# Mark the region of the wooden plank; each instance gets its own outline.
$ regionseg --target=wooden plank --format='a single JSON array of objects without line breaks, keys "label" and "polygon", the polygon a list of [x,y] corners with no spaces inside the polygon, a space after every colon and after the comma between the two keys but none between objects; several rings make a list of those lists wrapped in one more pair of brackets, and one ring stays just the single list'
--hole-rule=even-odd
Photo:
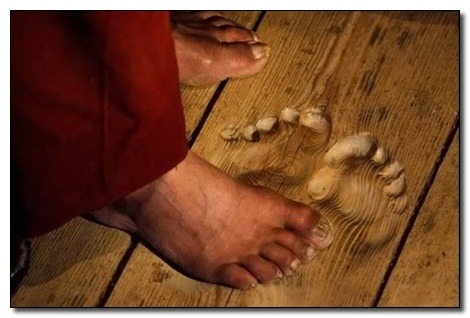
[{"label": "wooden plank", "polygon": [[[266,69],[256,77],[229,83],[214,108],[194,146],[195,151],[233,176],[238,175],[256,154],[261,158],[266,154],[267,143],[229,143],[218,138],[219,131],[230,123],[241,124],[253,123],[262,116],[277,114],[287,106],[297,106],[305,101],[314,106],[327,104],[327,110],[331,116],[333,125],[330,144],[349,134],[366,130],[377,136],[380,144],[391,151],[393,157],[403,163],[406,169],[410,207],[414,206],[457,116],[458,78],[458,13],[312,12],[268,12],[259,29],[260,37],[272,46],[270,61]],[[300,276],[283,279],[280,283],[243,292],[192,281],[170,269],[142,247],[133,256],[106,306],[371,306],[377,291],[412,211],[409,207],[397,220],[395,235],[379,245],[371,247],[360,239],[365,227],[370,232],[381,230],[360,222],[351,223],[330,211],[320,210],[333,220],[336,233],[334,245],[301,271]],[[303,183],[286,186],[283,178],[269,181],[269,186],[290,197],[305,202],[310,202]],[[303,135],[294,135],[287,140],[286,149],[299,149]],[[321,152],[310,157],[312,166],[316,167],[322,158]],[[152,277],[171,277],[168,279],[150,281]]]},{"label": "wooden plank", "polygon": [[457,133],[445,158],[428,195],[429,199],[424,204],[397,263],[388,282],[379,303],[380,307],[397,307],[415,306],[438,307],[459,307],[459,176],[459,137]]},{"label": "wooden plank", "polygon": [[[309,104],[320,105],[326,102],[333,121],[332,142],[344,136],[361,131],[371,131],[385,148],[392,150],[393,157],[402,162],[406,169],[410,202],[412,208],[427,179],[442,146],[456,118],[458,89],[458,34],[457,15],[422,14],[411,18],[404,14],[351,13],[343,25],[332,52],[317,75],[313,72],[315,80]],[[296,279],[285,281],[281,288],[277,287],[260,288],[253,293],[233,292],[228,305],[241,306],[271,305],[284,306],[370,306],[379,287],[412,210],[408,208],[398,221],[395,237],[385,244],[369,248],[359,241],[364,224],[352,224],[332,213],[328,214],[334,222],[336,233],[335,244]],[[202,154],[221,167],[238,159],[225,149],[225,159],[218,159],[220,152],[215,151],[221,144],[206,142]],[[302,186],[283,192],[294,198],[309,202]],[[281,105],[276,100],[256,99],[250,104],[276,105],[278,112],[283,106],[295,104],[295,100]],[[218,130],[223,124],[223,118],[217,118],[215,112],[205,131]],[[255,88],[273,92],[276,87],[267,80]],[[227,98],[220,101],[221,105],[234,103],[227,92]],[[246,114],[245,118],[252,120],[260,114]],[[263,23],[263,30],[272,29]]]},{"label": "wooden plank", "polygon": [[[133,279],[137,276],[145,275],[139,279],[139,283],[133,280],[129,282],[125,279],[120,279],[106,306],[209,306],[215,303],[224,304],[228,299],[228,293],[218,293],[216,287],[207,284],[203,285],[179,274],[158,258],[143,245],[139,244],[126,267],[123,276]],[[182,86],[181,89],[185,115],[187,131],[186,135],[189,137],[201,118],[209,101],[216,90],[217,84],[209,87],[196,87]],[[249,28],[253,27],[260,14],[260,11],[223,11],[225,16]],[[120,297],[121,289],[126,291],[125,297]],[[197,295],[196,298],[186,296],[190,294]],[[238,79],[231,79],[230,81],[238,81]],[[188,300],[182,305],[181,301]]]},{"label": "wooden plank", "polygon": [[108,307],[201,307],[224,306],[228,301],[230,294],[230,289],[221,287],[211,284],[202,283],[184,276],[179,273],[155,255],[144,246],[139,244],[128,263],[114,290],[105,306]]},{"label": "wooden plank", "polygon": [[103,227],[80,218],[76,218],[60,228],[43,236],[38,237],[32,241],[32,251],[30,269],[11,301],[12,307],[85,306],[96,306],[100,298],[116,268],[117,264],[129,246],[130,242],[128,235],[120,231]]},{"label": "wooden plank", "polygon": [[[316,105],[327,102],[333,122],[332,142],[343,136],[362,131],[371,131],[387,149],[392,150],[393,157],[402,162],[406,169],[410,202],[412,208],[427,179],[442,146],[456,118],[458,89],[458,38],[457,15],[424,14],[410,17],[405,14],[352,13],[346,21],[328,61],[321,67],[313,87],[310,103]],[[330,213],[335,225],[336,233],[335,244],[295,280],[286,280],[281,289],[275,287],[261,288],[255,293],[234,292],[228,305],[367,306],[371,305],[412,210],[408,208],[401,216],[395,236],[385,244],[367,249],[358,239],[364,224],[351,224]],[[293,197],[308,202],[305,192],[301,187],[288,192]],[[212,123],[215,131],[224,123],[215,116],[208,123],[206,131],[210,132]],[[218,153],[205,144],[203,156],[214,158]],[[213,161],[219,164],[237,159],[227,150],[225,161]],[[258,99],[253,101],[253,105],[269,102]],[[267,80],[262,87],[269,91]],[[226,103],[231,105],[232,101],[227,97]],[[348,29],[352,34],[346,38]]]},{"label": "wooden plank", "polygon": [[[172,269],[143,246],[139,246],[128,263],[124,272],[106,306],[224,306],[228,300],[232,289],[197,282],[182,275]],[[246,98],[236,102],[233,109],[244,115],[243,105],[250,105],[253,98],[258,92],[245,89],[257,82],[256,78],[267,72],[275,72],[281,60],[275,62],[270,61],[266,70],[256,77],[237,81],[243,89],[232,93],[250,94],[250,98]],[[318,23],[340,24],[344,19],[346,14],[325,15]],[[332,43],[331,33],[323,30],[316,33],[316,40],[321,43],[325,42]],[[289,30],[277,40],[275,34],[266,39],[267,43],[285,41],[293,30]],[[307,19],[307,25],[299,25],[299,29],[303,27],[311,32],[312,27],[307,26],[312,22]],[[284,62],[291,64],[297,62],[290,57],[284,57]],[[274,45],[272,49],[282,51],[284,47]],[[218,131],[210,139],[218,140]],[[275,26],[275,30],[281,31],[284,26]],[[295,79],[293,79],[291,90],[295,87]],[[265,29],[262,21],[261,26],[261,33]],[[279,81],[278,76],[273,76],[273,80]],[[262,38],[270,35],[264,32]],[[225,105],[225,109],[233,106]],[[299,17],[300,22],[304,17]],[[328,55],[323,51],[322,55]],[[216,104],[216,110],[220,106]],[[304,75],[308,72],[302,71]],[[221,149],[226,148],[224,144]]]},{"label": "wooden plank", "polygon": [[[130,237],[124,233],[102,227],[78,217],[59,229],[44,236],[34,239],[32,243],[32,256],[30,269],[27,275],[12,298],[11,303],[13,307],[70,306],[96,306],[106,289],[122,257],[130,245]],[[218,86],[213,85],[209,87],[199,88],[181,86],[181,92],[185,115],[187,131],[187,137],[191,134],[198,123],[209,101]],[[250,28],[253,26],[260,13],[259,11],[231,11],[223,13],[229,18]]]}]

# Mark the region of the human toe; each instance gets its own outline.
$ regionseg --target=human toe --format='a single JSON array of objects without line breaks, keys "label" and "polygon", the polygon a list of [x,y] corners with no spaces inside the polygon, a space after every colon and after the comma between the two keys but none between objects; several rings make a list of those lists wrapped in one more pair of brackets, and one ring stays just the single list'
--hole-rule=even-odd
[{"label": "human toe", "polygon": [[275,235],[275,242],[282,247],[286,248],[292,253],[303,263],[307,263],[313,260],[319,251],[319,248],[313,244],[308,240],[298,235],[291,231],[283,229],[279,229]]},{"label": "human toe", "polygon": [[291,202],[291,211],[288,216],[286,222],[286,227],[301,235],[315,245],[319,249],[325,249],[330,245],[333,239],[333,230],[331,224],[324,216],[307,206],[296,202]]},{"label": "human toe", "polygon": [[267,244],[260,249],[260,254],[263,258],[267,259],[273,263],[279,268],[285,276],[290,276],[294,274],[297,270],[300,262],[296,255],[286,248],[276,243],[272,242],[272,243]]},{"label": "human toe", "polygon": [[250,272],[260,283],[264,284],[268,283],[277,277],[279,277],[280,270],[275,264],[270,261],[263,258],[257,255],[248,255],[241,260],[240,264]]},{"label": "human toe", "polygon": [[220,42],[257,42],[257,38],[252,31],[242,27],[226,25],[225,26],[215,27],[214,34]]},{"label": "human toe", "polygon": [[234,43],[222,43],[215,52],[214,60],[220,69],[221,73],[225,73],[229,77],[249,76],[257,73],[266,65],[269,55],[270,49],[268,45],[261,43],[248,44],[246,43],[232,42]]},{"label": "human toe", "polygon": [[217,273],[216,278],[216,282],[224,285],[240,289],[247,289],[252,287],[257,284],[257,279],[246,269],[235,263],[230,263],[232,264],[227,264],[220,267]]}]

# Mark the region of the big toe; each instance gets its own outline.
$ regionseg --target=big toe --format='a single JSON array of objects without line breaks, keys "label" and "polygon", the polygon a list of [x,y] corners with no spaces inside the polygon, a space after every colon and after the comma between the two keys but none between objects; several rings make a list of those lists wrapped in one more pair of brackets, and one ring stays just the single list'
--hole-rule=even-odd
[{"label": "big toe", "polygon": [[180,80],[183,84],[194,85],[210,85],[231,77],[241,77],[253,75],[259,72],[267,64],[269,53],[269,46],[262,43],[224,42],[220,42],[214,39],[194,36],[180,35],[176,34],[175,38],[177,58],[180,75]]},{"label": "big toe", "polygon": [[209,66],[213,79],[218,81],[233,77],[241,77],[253,75],[259,72],[266,64],[268,60],[270,48],[266,44],[260,43],[249,44],[245,43],[233,42],[235,43],[221,43],[216,45],[211,48],[212,54],[211,62]]},{"label": "big toe", "polygon": [[256,42],[256,38],[253,32],[243,27],[236,26],[230,25],[223,25],[211,28],[210,29],[211,35],[215,38],[221,42],[248,42],[252,43]]},{"label": "big toe", "polygon": [[334,237],[331,223],[323,216],[318,212],[303,204],[292,202],[295,207],[291,211],[286,220],[286,227],[304,237],[319,249],[326,249],[332,242]]},{"label": "big toe", "polygon": [[266,64],[270,51],[270,47],[263,43],[258,42],[250,45],[243,43],[227,43],[224,48],[219,54],[219,58],[226,58],[231,68],[232,75],[248,75],[256,73]]}]

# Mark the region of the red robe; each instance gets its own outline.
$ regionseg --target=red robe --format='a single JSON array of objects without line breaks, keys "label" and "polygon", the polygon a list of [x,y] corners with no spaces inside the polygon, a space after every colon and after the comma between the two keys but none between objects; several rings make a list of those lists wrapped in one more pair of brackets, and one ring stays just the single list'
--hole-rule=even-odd
[{"label": "red robe", "polygon": [[27,236],[36,236],[51,230],[81,214],[101,208],[153,181],[183,160],[187,153],[184,117],[181,103],[176,59],[168,12],[51,12],[11,12],[11,86],[12,196],[11,213],[24,212]]}]

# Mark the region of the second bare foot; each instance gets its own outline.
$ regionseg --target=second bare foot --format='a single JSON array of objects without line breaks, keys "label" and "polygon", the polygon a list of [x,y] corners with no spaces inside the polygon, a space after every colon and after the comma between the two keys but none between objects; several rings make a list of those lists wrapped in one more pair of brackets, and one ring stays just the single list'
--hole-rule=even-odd
[{"label": "second bare foot", "polygon": [[256,74],[264,67],[267,62],[269,54],[269,47],[259,41],[255,33],[232,20],[226,18],[220,13],[212,11],[186,12],[176,11],[171,14],[174,40],[180,79],[180,83],[190,85],[199,86],[210,85],[231,77],[242,77]]}]

